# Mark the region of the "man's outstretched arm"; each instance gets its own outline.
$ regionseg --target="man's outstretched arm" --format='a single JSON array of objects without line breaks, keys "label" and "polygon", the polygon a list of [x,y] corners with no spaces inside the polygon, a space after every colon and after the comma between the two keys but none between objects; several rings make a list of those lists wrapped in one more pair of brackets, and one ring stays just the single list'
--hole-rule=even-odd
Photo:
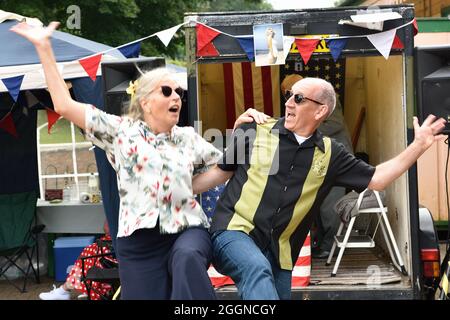
[{"label": "man's outstretched arm", "polygon": [[438,119],[433,115],[429,115],[420,127],[416,116],[413,121],[415,136],[414,140],[405,150],[395,157],[377,166],[374,174],[368,186],[369,189],[381,191],[411,167],[417,160],[435,141],[443,139],[444,135],[438,134],[444,129],[446,121],[442,118]]}]

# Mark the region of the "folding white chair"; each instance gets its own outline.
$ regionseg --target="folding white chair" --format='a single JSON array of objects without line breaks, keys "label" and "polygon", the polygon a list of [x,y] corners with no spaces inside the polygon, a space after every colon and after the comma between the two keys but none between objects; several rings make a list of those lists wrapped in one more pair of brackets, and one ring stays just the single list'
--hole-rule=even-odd
[{"label": "folding white chair", "polygon": [[[341,222],[334,241],[331,251],[327,260],[326,265],[330,265],[336,247],[340,248],[334,267],[331,274],[331,277],[335,277],[340,263],[346,248],[371,248],[375,247],[375,243],[374,238],[380,225],[393,265],[406,276],[407,274],[406,270],[395,239],[387,216],[387,207],[383,206],[380,196],[378,191],[373,191],[375,195],[378,205],[378,207],[360,209],[363,199],[365,193],[368,189],[361,192],[357,200],[356,207],[358,212],[353,218],[352,216],[344,235],[342,235],[345,226],[345,222]],[[372,235],[369,235],[370,219],[365,232],[363,235],[352,235],[352,231],[355,221],[361,214],[376,214],[377,218],[377,223]]]}]

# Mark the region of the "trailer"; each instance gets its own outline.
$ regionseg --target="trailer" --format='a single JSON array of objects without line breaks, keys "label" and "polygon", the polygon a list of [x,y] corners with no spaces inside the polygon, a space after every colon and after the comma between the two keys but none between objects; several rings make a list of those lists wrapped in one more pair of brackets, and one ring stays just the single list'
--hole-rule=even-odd
[{"label": "trailer", "polygon": [[[284,102],[280,94],[280,84],[286,75],[296,73],[306,76],[325,78],[333,84],[343,108],[345,121],[353,136],[357,152],[367,154],[372,165],[376,165],[391,158],[404,150],[414,139],[412,117],[417,114],[415,105],[414,56],[414,5],[404,5],[378,7],[382,17],[397,16],[378,23],[373,23],[379,30],[356,26],[351,16],[369,14],[369,8],[355,7],[297,10],[245,12],[185,13],[185,29],[188,83],[188,121],[191,125],[200,120],[203,133],[209,129],[220,129],[225,136],[231,134],[225,130],[231,128],[236,116],[249,107],[254,107],[275,117],[284,116]],[[381,231],[375,235],[375,248],[347,249],[336,276],[331,278],[333,263],[327,267],[324,260],[312,260],[310,285],[292,289],[292,299],[410,299],[433,298],[439,266],[438,240],[431,213],[427,208],[421,208],[418,199],[417,167],[413,167],[385,190],[389,223],[405,267],[403,271],[395,267]],[[281,24],[284,37],[293,37],[294,41],[285,54],[285,62],[257,66],[258,60],[252,56],[248,41],[256,35],[255,26]],[[382,55],[368,36],[395,30],[395,45]],[[301,38],[320,39],[309,59],[300,53],[296,40]],[[346,36],[347,42],[338,57],[333,57],[327,39],[341,39]],[[238,297],[235,286],[226,286],[216,291],[220,299],[234,299]],[[199,45],[199,33],[205,30],[213,34],[208,43]],[[363,217],[357,229],[368,225]]]}]

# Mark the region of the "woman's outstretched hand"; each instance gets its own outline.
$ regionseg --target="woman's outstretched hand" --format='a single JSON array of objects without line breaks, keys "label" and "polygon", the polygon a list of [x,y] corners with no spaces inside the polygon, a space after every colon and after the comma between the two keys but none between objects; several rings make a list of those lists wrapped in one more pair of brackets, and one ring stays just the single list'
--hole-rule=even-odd
[{"label": "woman's outstretched hand", "polygon": [[46,27],[39,26],[35,27],[29,25],[25,23],[20,23],[12,27],[10,30],[30,41],[35,47],[41,62],[44,72],[47,86],[51,96],[55,111],[66,119],[72,122],[80,128],[85,129],[86,118],[85,113],[86,105],[76,101],[72,98],[64,80],[58,68],[57,64],[50,41],[51,36],[60,23],[52,22]]},{"label": "woman's outstretched hand", "polygon": [[24,22],[22,22],[9,29],[12,31],[22,36],[27,39],[31,42],[36,46],[38,46],[46,42],[51,36],[54,30],[59,26],[59,22],[52,22],[46,27],[33,27]]}]

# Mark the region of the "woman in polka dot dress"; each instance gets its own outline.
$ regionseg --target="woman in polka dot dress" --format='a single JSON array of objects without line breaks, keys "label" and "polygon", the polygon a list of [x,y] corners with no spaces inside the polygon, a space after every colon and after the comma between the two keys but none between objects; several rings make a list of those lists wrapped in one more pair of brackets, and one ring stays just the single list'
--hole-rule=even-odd
[{"label": "woman in polka dot dress", "polygon": [[[101,253],[106,254],[110,253],[110,249],[105,246],[100,248],[96,241],[94,243],[84,248],[68,275],[64,284],[57,288],[54,285],[54,289],[49,292],[44,292],[39,295],[40,300],[70,300],[71,296],[70,292],[73,291],[79,292],[79,297],[86,296],[87,298],[87,290],[85,284],[81,281],[82,269],[82,262],[81,258],[87,257],[99,254]],[[100,295],[96,292],[101,292],[102,295],[106,295],[111,289],[111,285],[106,283],[92,281],[92,289],[90,292],[90,300],[101,300]],[[103,268],[103,266],[98,258],[89,258],[84,260],[84,275],[95,265],[96,267]],[[105,242],[110,242],[111,238],[109,234],[109,229],[106,221],[104,225],[105,235],[99,239]],[[109,257],[105,257],[115,263],[118,261]]]}]

